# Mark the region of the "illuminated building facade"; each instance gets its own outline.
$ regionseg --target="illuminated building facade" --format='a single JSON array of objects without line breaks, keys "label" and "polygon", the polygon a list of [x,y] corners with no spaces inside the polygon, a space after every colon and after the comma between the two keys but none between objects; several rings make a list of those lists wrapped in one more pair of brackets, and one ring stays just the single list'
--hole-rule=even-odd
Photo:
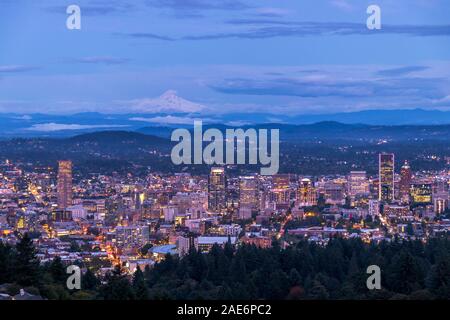
[{"label": "illuminated building facade", "polygon": [[145,225],[142,226],[136,225],[134,226],[120,226],[116,227],[115,232],[115,242],[118,247],[129,247],[142,246],[148,242],[149,238],[149,227]]},{"label": "illuminated building facade", "polygon": [[449,195],[448,184],[446,180],[444,179],[438,179],[440,180],[436,180],[433,186],[433,191],[432,198],[434,209],[434,213],[439,214],[441,214],[445,212],[449,207]]},{"label": "illuminated building facade", "polygon": [[226,181],[225,172],[224,168],[213,167],[210,172],[208,184],[208,208],[209,210],[221,212],[226,208]]},{"label": "illuminated building facade", "polygon": [[433,199],[434,211],[437,214],[441,214],[445,212],[449,207],[448,195],[445,197],[437,197]]},{"label": "illuminated building facade", "polygon": [[284,205],[289,206],[290,202],[290,176],[287,174],[279,174],[274,176],[273,177],[273,184],[272,193],[274,200],[278,207],[280,205],[282,206]]},{"label": "illuminated building facade", "polygon": [[365,195],[369,193],[369,185],[366,173],[366,171],[351,171],[349,176],[348,177],[348,190],[349,196],[353,199],[358,195]]},{"label": "illuminated building facade", "polygon": [[344,191],[342,185],[339,184],[334,182],[326,182],[324,186],[324,193],[326,198],[326,202],[330,204],[342,204],[344,200]]},{"label": "illuminated building facade", "polygon": [[400,176],[399,190],[400,192],[400,200],[405,203],[408,203],[410,200],[410,193],[412,174],[411,169],[407,161],[405,161],[405,162],[401,169]]},{"label": "illuminated building facade", "polygon": [[391,205],[387,205],[385,206],[384,207],[384,215],[392,217],[402,217],[410,215],[411,213],[409,206]]},{"label": "illuminated building facade", "polygon": [[391,202],[394,200],[394,168],[395,158],[394,154],[382,153],[384,154],[379,154],[379,189],[378,187],[379,199],[380,201]]},{"label": "illuminated building facade", "polygon": [[305,178],[301,180],[299,185],[298,194],[299,205],[302,206],[313,206],[317,204],[317,200],[316,191],[310,179]]},{"label": "illuminated building facade", "polygon": [[414,203],[431,203],[432,201],[432,184],[428,183],[413,183],[411,187],[411,196]]},{"label": "illuminated building facade", "polygon": [[380,215],[380,202],[377,200],[370,199],[368,203],[368,209],[369,215],[373,216],[377,216]]},{"label": "illuminated building facade", "polygon": [[257,209],[259,201],[258,200],[258,184],[257,179],[253,176],[239,177],[239,202],[240,208],[244,208]]},{"label": "illuminated building facade", "polygon": [[237,237],[227,237],[221,236],[223,237],[211,236],[200,236],[197,241],[198,245],[198,249],[202,252],[209,252],[213,246],[214,245],[216,244],[222,247],[224,247],[228,241],[229,242],[230,242],[232,246],[235,246],[237,241]]},{"label": "illuminated building facade", "polygon": [[65,210],[67,207],[72,205],[72,162],[69,160],[62,160],[58,162],[57,188],[57,198],[58,208],[61,210]]},{"label": "illuminated building facade", "polygon": [[184,256],[188,254],[191,249],[198,250],[198,238],[199,237],[194,234],[186,234],[188,235],[181,236],[178,238],[177,243],[178,253],[180,256]]}]

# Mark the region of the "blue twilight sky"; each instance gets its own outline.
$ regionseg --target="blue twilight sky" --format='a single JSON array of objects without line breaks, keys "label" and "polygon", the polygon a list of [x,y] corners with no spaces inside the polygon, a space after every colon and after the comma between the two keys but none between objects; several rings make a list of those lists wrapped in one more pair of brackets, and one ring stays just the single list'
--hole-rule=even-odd
[{"label": "blue twilight sky", "polygon": [[[450,110],[450,0],[150,0],[0,0],[0,112],[69,114],[79,112],[127,113],[189,112],[203,115],[238,112],[266,112],[275,114],[300,114],[342,112],[372,109],[407,109],[416,108]],[[66,7],[75,3],[81,7],[81,30],[67,30],[66,25]],[[382,12],[382,30],[366,29],[367,8],[371,4],[380,5]]]}]

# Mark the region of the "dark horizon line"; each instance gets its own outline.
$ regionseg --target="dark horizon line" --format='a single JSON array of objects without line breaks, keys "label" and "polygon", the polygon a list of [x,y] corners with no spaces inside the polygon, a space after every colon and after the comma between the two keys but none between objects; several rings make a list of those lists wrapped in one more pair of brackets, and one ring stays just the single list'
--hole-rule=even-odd
[{"label": "dark horizon line", "polygon": [[[96,111],[82,111],[70,113],[55,113],[51,112],[47,113],[41,112],[16,112],[0,111],[0,115],[19,115],[23,116],[30,115],[64,116],[70,116],[86,114],[115,115],[139,114],[140,115],[156,115],[160,114],[175,115],[187,114],[194,115],[209,115],[213,114],[222,115],[245,114],[263,114],[278,115],[282,116],[287,114],[279,113],[274,113],[262,111],[260,112],[244,112],[214,113],[187,112],[118,112],[116,113]],[[414,111],[433,112],[450,113],[450,110],[443,110],[438,108],[434,109],[426,109],[418,107],[419,108],[411,108],[401,109],[403,108],[389,109],[375,108],[371,109],[347,111],[340,111],[321,113],[297,113],[291,115],[293,116],[321,116],[343,114],[347,114],[369,112],[401,112]]]}]

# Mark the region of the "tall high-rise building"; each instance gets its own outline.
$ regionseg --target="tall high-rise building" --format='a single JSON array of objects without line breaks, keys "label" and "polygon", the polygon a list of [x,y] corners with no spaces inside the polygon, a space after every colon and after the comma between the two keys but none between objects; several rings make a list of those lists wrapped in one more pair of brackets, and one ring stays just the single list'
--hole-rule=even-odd
[{"label": "tall high-rise building", "polygon": [[217,167],[213,167],[210,172],[208,184],[208,209],[220,212],[226,208],[226,181],[225,172],[224,168]]},{"label": "tall high-rise building", "polygon": [[67,207],[72,205],[72,162],[69,160],[59,160],[58,163],[57,187],[57,196],[58,208],[64,211]]},{"label": "tall high-rise building", "polygon": [[316,190],[313,185],[311,180],[306,178],[300,181],[298,191],[298,197],[299,205],[302,206],[313,206],[317,204]]},{"label": "tall high-rise building", "polygon": [[450,208],[450,201],[448,183],[446,179],[436,179],[438,180],[434,181],[432,199],[434,207],[434,212],[437,214],[441,214],[445,211]]},{"label": "tall high-rise building", "polygon": [[353,199],[358,195],[364,195],[369,193],[369,183],[367,178],[366,171],[351,171],[349,176],[348,177],[348,192],[349,196]]},{"label": "tall high-rise building", "polygon": [[291,196],[290,190],[291,192],[290,185],[290,175],[288,174],[276,174],[278,175],[274,175],[272,180],[273,184],[272,190],[271,190],[275,203],[280,206],[284,206],[288,207],[290,203],[290,194]]},{"label": "tall high-rise building", "polygon": [[379,154],[379,201],[392,202],[394,199],[394,170],[395,158],[394,154],[386,153]]},{"label": "tall high-rise building", "polygon": [[410,167],[407,160],[406,159],[404,164],[401,168],[400,177],[399,189],[400,193],[400,200],[405,203],[408,203],[410,199],[410,192],[412,176],[411,168]]},{"label": "tall high-rise building", "polygon": [[342,185],[337,183],[333,181],[329,181],[324,184],[323,189],[323,193],[325,197],[327,203],[333,204],[336,205],[343,204],[344,200],[344,191]]},{"label": "tall high-rise building", "polygon": [[259,194],[258,189],[258,183],[257,179],[253,176],[244,176],[239,178],[239,204],[240,208],[244,208],[256,209],[258,206],[258,198]]}]

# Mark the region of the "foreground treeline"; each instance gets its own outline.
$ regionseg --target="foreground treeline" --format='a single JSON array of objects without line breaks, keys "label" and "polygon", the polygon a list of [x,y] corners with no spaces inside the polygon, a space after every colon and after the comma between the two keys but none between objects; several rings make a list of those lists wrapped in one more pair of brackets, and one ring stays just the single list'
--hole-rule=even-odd
[{"label": "foreground treeline", "polygon": [[[446,239],[432,239],[426,244],[416,241],[366,244],[358,239],[333,239],[324,247],[304,241],[293,247],[283,250],[276,245],[270,249],[260,249],[253,246],[243,246],[235,251],[229,244],[222,248],[215,246],[208,255],[193,251],[181,259],[171,256],[142,273],[139,269],[132,277],[126,276],[119,266],[103,279],[98,279],[90,269],[82,278],[82,290],[71,292],[65,288],[66,275],[64,267],[59,259],[40,267],[29,239],[25,238],[14,248],[0,244],[0,283],[11,283],[23,287],[29,287],[50,299],[450,299],[450,241]],[[367,290],[366,281],[369,276],[366,272],[368,265],[378,265],[381,270],[382,290]]]}]

